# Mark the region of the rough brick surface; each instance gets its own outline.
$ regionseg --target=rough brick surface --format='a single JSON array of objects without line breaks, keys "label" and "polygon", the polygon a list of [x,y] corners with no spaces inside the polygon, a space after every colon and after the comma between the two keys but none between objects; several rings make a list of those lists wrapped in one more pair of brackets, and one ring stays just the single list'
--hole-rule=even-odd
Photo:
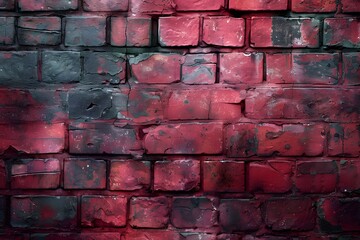
[{"label": "rough brick surface", "polygon": [[304,1],[300,0],[292,0],[292,5],[291,10],[295,12],[304,12],[308,13],[325,12],[335,12],[337,7],[337,3],[336,0],[308,0]]},{"label": "rough brick surface", "polygon": [[271,1],[263,0],[245,1],[237,0],[229,0],[229,8],[234,10],[245,11],[261,11],[282,10],[286,10],[288,6],[288,2],[285,0],[269,0]]},{"label": "rough brick surface", "polygon": [[13,0],[0,0],[0,10],[12,10],[14,8],[15,4],[14,5],[15,1]]},{"label": "rough brick surface", "polygon": [[159,19],[159,41],[160,45],[165,46],[196,46],[199,41],[199,29],[200,19],[197,17],[165,17]]},{"label": "rough brick surface", "polygon": [[11,17],[0,17],[0,44],[3,45],[9,45],[13,43],[14,42],[15,32],[15,18]]},{"label": "rough brick surface", "polygon": [[343,53],[343,71],[344,81],[346,85],[360,85],[360,63],[359,65],[360,59],[360,54],[358,53]]},{"label": "rough brick surface", "polygon": [[102,17],[67,17],[65,20],[65,46],[101,46],[105,44],[106,40],[106,18]]},{"label": "rough brick surface", "polygon": [[22,11],[57,11],[72,10],[76,10],[78,7],[78,1],[74,0],[63,1],[51,0],[50,1],[44,0],[19,0],[18,2],[19,10]]},{"label": "rough brick surface", "polygon": [[84,10],[87,11],[127,11],[128,9],[128,0],[115,1],[109,0],[95,1],[97,0],[84,0],[83,2]]},{"label": "rough brick surface", "polygon": [[358,30],[360,26],[360,18],[343,18],[339,19],[335,18],[328,18],[324,20],[324,33],[323,37],[324,45],[331,46],[339,46],[347,48],[360,48],[360,37],[359,39],[360,34]]}]

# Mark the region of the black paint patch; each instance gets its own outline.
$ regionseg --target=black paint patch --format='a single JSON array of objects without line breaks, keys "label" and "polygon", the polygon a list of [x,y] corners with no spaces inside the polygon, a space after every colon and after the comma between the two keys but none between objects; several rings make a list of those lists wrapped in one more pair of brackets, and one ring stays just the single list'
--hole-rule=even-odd
[{"label": "black paint patch", "polygon": [[0,17],[0,45],[6,45],[13,44],[14,40],[15,28],[15,18],[13,17]]},{"label": "black paint patch", "polygon": [[327,174],[333,174],[337,173],[338,170],[337,165],[335,161],[330,161],[332,162],[307,162],[299,164],[297,168],[298,173],[308,175]]},{"label": "black paint patch", "polygon": [[358,53],[343,53],[344,63],[345,68],[344,71],[344,77],[348,82],[349,85],[360,85],[360,54]]},{"label": "black paint patch", "polygon": [[294,39],[301,39],[301,32],[300,30],[301,26],[300,19],[290,19],[279,17],[273,17],[272,20],[272,32],[271,36],[273,45],[277,47],[292,47]]}]

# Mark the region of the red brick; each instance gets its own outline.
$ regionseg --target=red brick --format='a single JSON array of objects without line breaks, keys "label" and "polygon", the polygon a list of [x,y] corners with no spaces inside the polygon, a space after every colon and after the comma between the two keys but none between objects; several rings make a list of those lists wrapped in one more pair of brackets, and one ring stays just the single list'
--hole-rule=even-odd
[{"label": "red brick", "polygon": [[18,0],[18,4],[20,12],[21,11],[57,11],[72,10],[76,10],[78,7],[78,1],[76,0],[61,1],[55,0]]},{"label": "red brick", "polygon": [[245,189],[245,166],[244,162],[239,162],[223,160],[221,161],[205,161],[203,164],[203,190],[207,192],[243,192]]},{"label": "red brick", "polygon": [[199,33],[200,17],[160,17],[159,20],[159,30],[158,28],[159,36],[159,42],[161,46],[197,46],[199,41]]},{"label": "red brick", "polygon": [[145,197],[136,197],[131,199],[130,206],[130,225],[135,228],[166,228],[169,220],[169,202],[168,198],[160,196],[162,197],[155,197],[151,198]]},{"label": "red brick", "polygon": [[164,84],[179,82],[181,78],[180,75],[181,69],[181,65],[183,61],[183,57],[178,54],[165,54],[147,53],[138,55],[137,57],[130,57],[129,61],[132,75],[136,81],[140,83],[155,84],[155,83]]},{"label": "red brick", "polygon": [[186,84],[214,84],[216,80],[216,74],[217,54],[189,54],[186,55],[184,64],[182,66],[182,82]]},{"label": "red brick", "polygon": [[360,5],[359,5],[357,0],[341,0],[342,7],[342,11],[345,12],[360,12]]},{"label": "red brick", "polygon": [[0,189],[6,188],[7,186],[7,175],[6,166],[4,161],[0,159]]},{"label": "red brick", "polygon": [[139,15],[146,14],[151,15],[170,14],[175,12],[175,8],[176,6],[173,0],[154,0],[150,1],[136,0],[130,0],[129,3],[131,12],[135,15]]},{"label": "red brick", "polygon": [[320,124],[312,124],[314,125],[307,124],[303,125],[297,124],[287,124],[280,126],[272,124],[262,124],[257,127],[258,149],[258,155],[265,156],[269,156],[276,153],[280,156],[318,156],[322,154],[324,150],[325,133],[324,126]]},{"label": "red brick", "polygon": [[256,47],[280,47],[309,48],[315,48],[319,47],[319,28],[320,24],[319,20],[312,18],[294,18],[272,17],[253,17],[251,27],[251,34],[250,38],[251,46]]},{"label": "red brick", "polygon": [[141,17],[129,17],[128,19],[127,17],[126,36],[126,46],[139,47],[141,47],[150,46],[151,42],[151,18]]},{"label": "red brick", "polygon": [[297,163],[297,169],[295,177],[295,185],[298,190],[303,193],[330,193],[335,191],[337,182],[338,174],[338,170],[337,165],[335,161],[301,161]]},{"label": "red brick", "polygon": [[195,190],[199,188],[200,180],[200,162],[195,160],[175,160],[171,161],[159,161],[155,162],[154,171],[154,190],[169,191],[186,191]]},{"label": "red brick", "polygon": [[123,128],[107,123],[96,122],[98,123],[84,123],[74,124],[70,127],[69,136],[69,141],[70,153],[81,154],[101,154],[105,153],[110,154],[129,154],[140,149],[140,144],[137,139],[136,135],[136,131],[133,129]]},{"label": "red brick", "polygon": [[340,191],[345,192],[352,192],[360,190],[360,161],[356,160],[342,160],[341,159],[340,164],[339,186]]},{"label": "red brick", "polygon": [[65,144],[65,127],[63,123],[54,124],[38,123],[29,123],[27,124],[14,124],[0,125],[0,140],[0,153],[2,153],[10,147],[14,148],[19,151],[27,153],[58,153],[64,150]]},{"label": "red brick", "polygon": [[294,12],[305,12],[309,13],[326,12],[335,12],[337,8],[337,4],[336,0],[304,0],[292,0],[291,6],[291,10]]},{"label": "red brick", "polygon": [[58,159],[26,159],[22,160],[18,160],[12,163],[11,174],[11,189],[54,189],[59,187],[60,181],[60,173],[61,169],[60,167],[60,163]]},{"label": "red brick", "polygon": [[126,38],[127,21],[125,17],[111,17],[111,45],[116,46],[125,46],[126,44],[127,36]]},{"label": "red brick", "polygon": [[112,196],[82,196],[81,201],[81,225],[88,227],[122,227],[126,225],[127,201],[126,197]]},{"label": "red brick", "polygon": [[292,163],[288,161],[270,160],[265,162],[250,162],[248,170],[248,190],[251,192],[277,193],[285,193],[291,190],[293,184],[291,179],[293,167]]},{"label": "red brick", "polygon": [[347,48],[360,48],[360,34],[359,30],[360,26],[360,18],[326,18],[324,21],[324,30],[323,39],[324,45],[331,46],[339,46]]},{"label": "red brick", "polygon": [[111,161],[109,183],[110,190],[123,190],[127,191],[138,190],[144,188],[148,188],[150,184],[150,162],[146,161],[126,160],[118,160],[116,161]]},{"label": "red brick", "polygon": [[294,231],[303,231],[312,230],[315,225],[315,211],[314,204],[310,198],[299,198],[293,199],[289,198],[287,199],[274,199],[267,201],[265,209],[265,222],[268,227],[275,231],[291,230]]},{"label": "red brick", "polygon": [[243,109],[245,102],[246,95],[246,91],[229,88],[225,88],[223,89],[219,89],[212,92],[210,109],[209,116],[210,119],[229,121],[241,119],[243,116]]},{"label": "red brick", "polygon": [[10,10],[14,9],[15,4],[13,3],[16,1],[12,0],[0,0],[0,10]]},{"label": "red brick", "polygon": [[109,0],[104,0],[100,1],[94,0],[84,0],[83,3],[83,7],[85,11],[127,11],[128,9],[128,0],[117,1]]},{"label": "red brick", "polygon": [[226,155],[229,157],[249,157],[257,154],[258,142],[256,134],[256,127],[254,124],[246,123],[240,123],[227,126],[225,130],[225,135]]},{"label": "red brick", "polygon": [[[15,33],[15,18],[13,17],[0,17],[0,45],[10,45],[14,43]],[[1,7],[0,9],[1,11]]]},{"label": "red brick", "polygon": [[222,152],[223,146],[222,131],[223,125],[220,123],[186,123],[182,124],[174,124],[162,125],[152,128],[146,129],[147,134],[145,135],[144,146],[148,154],[217,154]]},{"label": "red brick", "polygon": [[183,240],[217,240],[216,235],[214,234],[198,233],[184,232],[186,233],[181,233],[181,236]]},{"label": "red brick", "polygon": [[350,124],[330,123],[330,133],[328,143],[328,152],[330,156],[345,156],[356,157],[360,155],[360,125],[354,124]]},{"label": "red brick", "polygon": [[245,238],[241,238],[241,236],[236,234],[221,234],[217,236],[217,240],[239,240],[243,239],[245,240]]},{"label": "red brick", "polygon": [[84,159],[68,159],[64,161],[64,189],[106,189],[106,163],[104,160]]},{"label": "red brick", "polygon": [[76,227],[77,217],[77,197],[73,196],[13,196],[11,199],[11,215],[10,223],[12,227],[25,228],[53,228],[72,229]]},{"label": "red brick", "polygon": [[292,84],[296,83],[303,84],[337,84],[339,78],[338,74],[339,54],[329,54],[325,53],[321,54],[307,53],[288,53],[284,54],[270,54],[266,55],[266,60],[267,64],[266,68],[267,74],[267,81],[271,83],[281,83]]},{"label": "red brick", "polygon": [[176,10],[179,11],[209,11],[213,10],[213,11],[222,9],[224,5],[224,0],[178,0],[174,0],[174,2],[176,5]]},{"label": "red brick", "polygon": [[229,8],[234,10],[247,11],[260,11],[264,10],[269,11],[283,10],[287,10],[288,4],[286,0],[255,0],[251,1],[233,0],[229,0]]},{"label": "red brick", "polygon": [[110,240],[108,239],[115,240],[120,240],[121,236],[120,237],[120,233],[108,232],[103,232],[99,233],[93,232],[88,233],[84,232],[86,233],[41,233],[31,234],[31,240]]},{"label": "red brick", "polygon": [[244,45],[245,33],[245,23],[244,19],[240,18],[225,17],[222,16],[218,17],[205,17],[203,21],[203,28],[202,39],[206,44],[213,45],[222,46],[237,47],[241,47]]},{"label": "red brick", "polygon": [[238,84],[242,83],[246,84],[255,83],[261,83],[263,80],[263,53],[228,53],[220,54],[220,82],[223,83]]},{"label": "red brick", "polygon": [[342,54],[343,60],[343,70],[344,84],[347,85],[360,85],[360,63],[359,65],[360,59],[360,53],[344,53]]},{"label": "red brick", "polygon": [[217,225],[217,200],[212,198],[200,197],[184,198],[180,197],[176,197],[173,201],[172,208],[171,221],[173,226],[177,228],[211,228]]},{"label": "red brick", "polygon": [[240,199],[222,199],[220,203],[219,210],[219,216],[220,226],[223,232],[248,231],[253,231],[259,229],[262,222],[260,208],[260,204],[256,201]]},{"label": "red brick", "polygon": [[360,226],[360,217],[359,213],[360,205],[360,199],[358,198],[347,199],[329,198],[324,198],[319,200],[317,209],[318,215],[320,219],[319,223],[320,227],[323,232],[334,233],[342,233],[349,231],[358,231]]},{"label": "red brick", "polygon": [[128,232],[123,236],[125,236],[124,240],[162,240],[166,239],[177,240],[182,240],[180,235],[177,231],[171,230],[154,230],[150,231],[138,230],[139,231],[132,232]]}]

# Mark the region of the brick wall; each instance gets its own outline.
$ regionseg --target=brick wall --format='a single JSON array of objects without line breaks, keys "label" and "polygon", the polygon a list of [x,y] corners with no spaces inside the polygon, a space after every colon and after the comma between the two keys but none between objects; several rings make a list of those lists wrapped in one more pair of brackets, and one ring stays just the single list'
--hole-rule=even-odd
[{"label": "brick wall", "polygon": [[0,239],[55,240],[215,240],[360,239],[360,234],[360,50],[359,0],[221,0],[51,0],[0,0]]}]

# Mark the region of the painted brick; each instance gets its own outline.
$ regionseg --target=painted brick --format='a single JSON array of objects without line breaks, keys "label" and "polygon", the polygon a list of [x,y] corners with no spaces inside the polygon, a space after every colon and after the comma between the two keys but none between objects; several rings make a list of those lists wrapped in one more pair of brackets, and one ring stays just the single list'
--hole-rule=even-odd
[{"label": "painted brick", "polygon": [[177,228],[210,228],[217,225],[217,199],[212,198],[200,197],[185,198],[181,197],[175,197],[172,204],[171,224]]},{"label": "painted brick", "polygon": [[221,16],[219,17],[205,17],[203,20],[203,27],[202,40],[207,44],[212,45],[232,47],[241,47],[244,45],[245,35],[245,23],[244,19],[240,18],[225,17]]},{"label": "painted brick", "polygon": [[0,45],[10,45],[14,43],[15,29],[15,18],[13,17],[0,17]]},{"label": "painted brick", "polygon": [[124,235],[124,240],[161,240],[165,239],[178,240],[182,240],[180,235],[177,231],[173,230],[151,230],[147,231],[141,230],[137,230],[139,231],[128,232],[125,234]]},{"label": "painted brick", "polygon": [[79,154],[101,154],[105,153],[110,154],[129,154],[133,151],[136,151],[140,149],[140,145],[137,139],[135,130],[133,129],[122,128],[108,123],[102,123],[99,122],[95,123],[84,123],[74,124],[70,126],[69,135],[69,149],[70,153]]},{"label": "painted brick", "polygon": [[4,161],[0,159],[0,189],[3,189],[7,187],[7,175],[6,166]]},{"label": "painted brick", "polygon": [[222,152],[223,146],[222,131],[223,125],[219,123],[185,123],[183,124],[175,124],[161,125],[153,128],[145,129],[147,133],[144,140],[144,146],[148,154],[217,154]]},{"label": "painted brick", "polygon": [[149,53],[140,54],[135,57],[130,57],[129,60],[132,75],[134,79],[140,83],[155,84],[157,83],[162,84],[168,84],[176,82],[179,82],[181,78],[180,74],[181,70],[181,65],[183,62],[183,56],[176,54],[163,54]]},{"label": "painted brick", "polygon": [[10,222],[12,227],[25,228],[55,228],[72,229],[76,227],[77,215],[77,197],[73,196],[13,196],[11,199]]},{"label": "painted brick", "polygon": [[128,19],[127,17],[126,38],[126,44],[127,46],[138,47],[143,47],[150,46],[151,42],[151,35],[152,23],[151,18],[145,17],[129,17]]},{"label": "painted brick", "polygon": [[42,82],[57,84],[55,83],[71,83],[80,81],[81,68],[80,61],[80,52],[64,51],[43,51],[42,54]]},{"label": "painted brick", "polygon": [[181,81],[186,84],[192,85],[205,84],[214,84],[216,80],[217,54],[190,54],[186,55],[184,64],[182,66],[181,73],[182,77]]},{"label": "painted brick", "polygon": [[127,21],[125,17],[111,17],[111,45],[116,46],[125,46],[127,37],[126,34],[127,25]]},{"label": "painted brick", "polygon": [[344,53],[342,54],[343,62],[343,70],[344,84],[347,85],[360,85],[360,53]]},{"label": "painted brick", "polygon": [[120,240],[120,233],[108,232],[104,232],[98,233],[94,232],[88,233],[84,232],[86,233],[39,233],[31,234],[31,240],[106,240],[110,239],[115,240]]},{"label": "painted brick", "polygon": [[297,164],[297,169],[295,177],[295,185],[299,192],[306,193],[329,193],[335,191],[338,177],[338,169],[337,165],[335,161],[299,161]]},{"label": "painted brick", "polygon": [[257,154],[258,144],[258,140],[256,134],[256,128],[255,124],[245,123],[234,124],[230,125],[225,128],[225,149],[227,157],[249,157]]},{"label": "painted brick", "polygon": [[239,90],[235,88],[223,88],[225,89],[220,89],[212,91],[211,100],[210,110],[209,115],[209,119],[228,121],[231,122],[231,121],[241,119],[243,116],[243,109],[245,102],[246,95],[246,91],[242,90]]},{"label": "painted brick", "polygon": [[214,10],[212,11],[219,10],[224,7],[224,0],[178,0],[174,0],[174,2],[176,5],[176,10],[179,11],[209,11]]},{"label": "painted brick", "polygon": [[251,192],[276,193],[285,193],[291,190],[293,184],[291,178],[292,177],[293,165],[290,161],[270,160],[264,162],[250,162],[248,169],[248,176],[247,181],[248,187],[247,189]]},{"label": "painted brick", "polygon": [[341,0],[342,7],[342,11],[345,12],[360,12],[360,6],[357,1],[358,0]]},{"label": "painted brick", "polygon": [[158,28],[159,36],[159,42],[161,46],[194,46],[198,45],[199,39],[199,33],[200,17],[160,17],[159,20],[159,30]]},{"label": "painted brick", "polygon": [[133,14],[134,15],[154,15],[167,14],[171,14],[175,12],[176,5],[175,4],[173,0],[165,0],[167,1],[161,0],[144,1],[142,0],[130,0],[130,6],[131,6],[130,10]]},{"label": "painted brick", "polygon": [[292,0],[291,5],[291,10],[294,12],[304,12],[308,13],[329,12],[335,12],[337,8],[337,4],[336,0],[324,0],[326,1],[320,0],[304,0],[306,1],[300,0]]},{"label": "painted brick", "polygon": [[115,196],[82,196],[81,201],[81,225],[88,227],[122,227],[126,225],[127,204],[127,200],[125,197]]},{"label": "painted brick", "polygon": [[25,159],[21,160],[17,160],[12,163],[11,170],[11,189],[55,189],[59,187],[60,183],[60,176],[61,172],[60,161],[57,159]]},{"label": "painted brick", "polygon": [[360,200],[357,198],[348,199],[328,198],[323,198],[318,201],[318,206],[317,210],[320,221],[319,222],[321,230],[325,232],[332,233],[340,232],[343,233],[349,231],[358,231],[360,224],[360,218],[358,213],[360,206]]},{"label": "painted brick", "polygon": [[181,233],[181,235],[182,239],[187,240],[215,240],[217,239],[215,234],[198,233],[190,233],[184,232],[186,233]]},{"label": "painted brick", "polygon": [[340,191],[345,192],[351,192],[355,191],[357,192],[360,188],[360,162],[357,160],[341,160],[340,163],[339,183],[339,187]]},{"label": "painted brick", "polygon": [[205,161],[203,164],[203,190],[206,192],[243,192],[245,189],[245,166],[244,162],[239,162],[224,160],[220,161]]},{"label": "painted brick", "polygon": [[85,11],[127,11],[128,9],[128,4],[129,6],[128,0],[115,1],[109,0],[105,0],[100,1],[94,0],[84,0],[83,2],[83,6]]},{"label": "painted brick", "polygon": [[263,80],[263,53],[253,53],[226,53],[220,54],[220,83],[239,84],[241,83],[246,84],[261,83]]},{"label": "painted brick", "polygon": [[0,10],[10,10],[14,9],[15,4],[13,3],[16,1],[12,0],[0,0]]},{"label": "painted brick", "polygon": [[18,40],[20,45],[57,45],[61,43],[61,18],[57,17],[20,17],[18,21]]},{"label": "painted brick", "polygon": [[123,190],[127,191],[138,190],[144,188],[146,189],[149,188],[151,179],[150,177],[151,171],[151,166],[149,161],[124,160],[118,160],[114,161],[111,161],[110,169],[109,182],[109,186],[110,190]]},{"label": "painted brick", "polygon": [[331,46],[339,46],[347,48],[360,48],[360,34],[359,30],[360,26],[360,18],[326,18],[324,21],[324,30],[323,39],[324,45]]},{"label": "painted brick", "polygon": [[292,230],[295,231],[303,231],[312,230],[315,225],[315,209],[314,204],[310,198],[289,198],[287,199],[272,199],[267,201],[265,209],[265,221],[266,225],[274,231]]},{"label": "painted brick", "polygon": [[113,52],[83,52],[84,62],[84,67],[83,78],[81,81],[82,84],[109,85],[116,85],[120,83],[124,83],[126,75],[126,57],[124,54]]},{"label": "painted brick", "polygon": [[106,41],[106,18],[102,17],[65,17],[65,46],[101,46],[105,45]]},{"label": "painted brick", "polygon": [[165,197],[161,196],[159,197],[151,197],[153,198],[145,197],[135,197],[131,198],[130,205],[130,218],[129,216],[130,225],[135,228],[166,228],[169,220],[169,199]]},{"label": "painted brick", "polygon": [[259,229],[262,223],[261,213],[259,206],[259,202],[250,200],[236,199],[223,199],[220,201],[219,212],[219,216],[220,226],[223,232],[248,231],[253,231]]},{"label": "painted brick", "polygon": [[106,163],[104,160],[84,159],[66,159],[64,162],[64,189],[106,189]]},{"label": "painted brick", "polygon": [[283,10],[287,10],[288,4],[289,3],[285,0],[255,0],[251,1],[233,0],[229,0],[229,8],[234,10],[245,11],[270,11]]},{"label": "painted brick", "polygon": [[58,153],[62,152],[65,146],[65,125],[62,123],[53,124],[39,123],[28,123],[26,124],[12,124],[0,125],[0,140],[0,153],[2,153],[6,150],[11,147],[19,151],[24,152],[30,154],[53,153]]},{"label": "painted brick", "polygon": [[18,4],[20,12],[21,11],[59,11],[72,10],[76,10],[78,7],[78,1],[76,0],[61,1],[55,0],[18,0]]},{"label": "painted brick", "polygon": [[354,124],[350,124],[330,123],[330,130],[328,142],[328,152],[330,156],[344,156],[355,157],[360,155],[360,125]]},{"label": "painted brick", "polygon": [[337,84],[339,79],[338,72],[339,58],[339,54],[329,54],[325,53],[321,54],[307,53],[292,53],[287,54],[270,54],[266,55],[266,61],[267,63],[266,68],[267,76],[266,80],[271,83],[279,83],[292,84],[296,83],[303,84]]},{"label": "painted brick", "polygon": [[315,48],[319,47],[319,30],[320,24],[319,20],[312,18],[294,18],[272,17],[252,17],[250,42],[252,47],[280,47],[287,48],[291,47],[296,48]]},{"label": "painted brick", "polygon": [[171,161],[159,161],[155,162],[154,169],[154,190],[167,191],[186,191],[195,190],[199,189],[200,181],[200,162],[196,160],[175,160]]}]

